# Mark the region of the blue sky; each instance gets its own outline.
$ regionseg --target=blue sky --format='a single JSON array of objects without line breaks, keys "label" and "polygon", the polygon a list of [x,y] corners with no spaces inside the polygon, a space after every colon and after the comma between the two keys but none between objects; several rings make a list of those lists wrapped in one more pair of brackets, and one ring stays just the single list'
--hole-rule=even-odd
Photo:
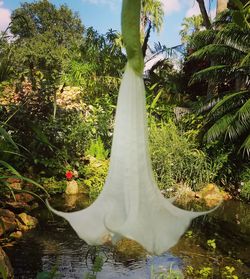
[{"label": "blue sky", "polygon": [[[120,22],[121,0],[50,0],[50,2],[56,5],[67,4],[71,9],[79,14],[85,27],[93,26],[99,33],[106,33],[111,28],[120,31]],[[153,34],[151,37],[151,42],[155,42],[159,41],[166,46],[171,47],[180,43],[180,38],[179,33],[182,21],[185,16],[190,16],[199,14],[199,9],[195,0],[162,0],[165,15],[163,28],[159,34]],[[0,30],[4,30],[9,22],[11,11],[20,6],[20,2],[33,2],[33,0],[19,1],[21,0],[0,0]],[[211,1],[205,0],[208,8],[210,2],[212,2],[210,9],[211,16],[213,16],[215,12],[215,8],[214,8],[216,0]]]}]

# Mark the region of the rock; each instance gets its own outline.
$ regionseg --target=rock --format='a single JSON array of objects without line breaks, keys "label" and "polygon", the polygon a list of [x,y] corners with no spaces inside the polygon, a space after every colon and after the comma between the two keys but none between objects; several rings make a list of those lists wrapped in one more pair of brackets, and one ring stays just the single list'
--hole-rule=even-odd
[{"label": "rock", "polygon": [[5,209],[0,209],[0,236],[7,232],[10,232],[15,230],[17,226],[17,224],[15,218],[15,214],[9,210]]},{"label": "rock", "polygon": [[16,190],[21,190],[22,188],[22,184],[20,179],[14,178],[9,178],[8,177],[7,182],[11,188],[15,189]]},{"label": "rock", "polygon": [[12,233],[9,235],[10,238],[17,239],[21,238],[23,234],[22,233],[21,231],[16,231]]},{"label": "rock", "polygon": [[5,209],[0,208],[0,219],[2,217],[15,218],[15,215],[12,211]]},{"label": "rock", "polygon": [[0,275],[1,277],[1,273],[4,273],[5,277],[3,278],[7,278],[10,279],[14,278],[14,274],[13,269],[10,262],[8,257],[1,247],[0,248],[0,269],[1,271]]},{"label": "rock", "polygon": [[209,207],[212,207],[218,205],[225,197],[225,192],[220,190],[215,184],[209,183],[202,189],[200,191],[196,193],[196,197],[203,199]]},{"label": "rock", "polygon": [[16,220],[17,226],[18,230],[19,230],[23,232],[30,230],[29,229],[29,227],[25,225],[20,221],[17,219]]},{"label": "rock", "polygon": [[15,194],[16,201],[19,202],[23,202],[28,203],[33,200],[34,200],[34,198],[31,194],[27,193],[17,193],[19,194]]},{"label": "rock", "polygon": [[30,229],[36,227],[37,223],[38,225],[38,220],[36,218],[29,215],[25,213],[20,213],[19,215],[18,213],[18,218],[20,222],[21,220],[21,223]]},{"label": "rock", "polygon": [[72,181],[67,181],[67,186],[65,192],[67,195],[71,195],[78,194],[79,191],[77,182],[74,180],[70,180]]},{"label": "rock", "polygon": [[132,260],[136,259],[145,258],[147,254],[146,250],[139,244],[135,241],[128,239],[124,238],[116,243],[115,248],[116,256],[120,257],[127,260]]},{"label": "rock", "polygon": [[30,210],[31,208],[32,207],[25,202],[20,202],[22,201],[18,202],[14,201],[12,202],[6,202],[5,206],[10,209],[15,211],[16,212],[22,212],[24,210]]}]

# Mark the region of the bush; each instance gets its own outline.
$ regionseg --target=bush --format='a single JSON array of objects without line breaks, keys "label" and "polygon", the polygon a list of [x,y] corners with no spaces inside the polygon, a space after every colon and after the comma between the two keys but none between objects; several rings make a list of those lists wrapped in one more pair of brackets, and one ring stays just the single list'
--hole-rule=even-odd
[{"label": "bush", "polygon": [[210,182],[214,179],[215,175],[213,172],[212,167],[205,153],[197,148],[195,143],[183,134],[181,135],[178,131],[176,125],[171,121],[165,124],[161,123],[160,124],[152,123],[150,129],[150,147],[153,167],[155,175],[161,189],[165,189],[173,186],[177,183],[185,183],[193,189],[198,189],[205,183]]},{"label": "bush", "polygon": [[243,172],[242,172],[240,176],[241,182],[241,189],[240,193],[241,197],[242,197],[246,199],[250,200],[250,168],[248,167],[247,166]]},{"label": "bush", "polygon": [[90,161],[83,167],[83,171],[85,175],[84,184],[88,189],[88,193],[91,199],[91,200],[95,200],[98,196],[103,188],[108,171],[108,160],[99,160],[94,157],[90,156],[89,155],[86,159]]},{"label": "bush", "polygon": [[43,177],[44,178],[40,178],[40,183],[47,191],[50,194],[64,193],[66,188],[66,180],[61,181],[57,181],[54,177],[47,178]]}]

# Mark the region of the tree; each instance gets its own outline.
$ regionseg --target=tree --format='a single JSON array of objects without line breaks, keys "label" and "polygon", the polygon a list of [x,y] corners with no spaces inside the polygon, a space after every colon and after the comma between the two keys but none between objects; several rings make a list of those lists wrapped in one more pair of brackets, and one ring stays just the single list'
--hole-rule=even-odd
[{"label": "tree", "polygon": [[249,54],[250,50],[250,30],[248,26],[242,27],[231,20],[233,17],[229,15],[234,11],[229,11],[227,24],[222,24],[218,30],[207,30],[199,33],[196,37],[196,43],[202,45],[209,37],[210,43],[202,47],[192,54],[189,58],[201,60],[213,59],[214,64],[193,74],[192,82],[201,81],[211,81],[217,84],[217,90],[218,94],[204,107],[211,111],[206,116],[205,134],[204,139],[209,142],[222,138],[234,142],[240,151],[250,156],[250,87],[249,79],[250,67],[250,58]]},{"label": "tree", "polygon": [[12,13],[11,18],[11,33],[20,40],[34,37],[38,35],[42,35],[48,33],[52,34],[58,44],[59,45],[63,45],[70,49],[77,42],[81,41],[84,28],[78,15],[73,13],[67,6],[63,5],[57,8],[47,0],[42,0],[32,3],[22,3],[20,8],[18,8]]},{"label": "tree", "polygon": [[141,21],[141,29],[144,31],[149,21],[152,26],[152,28],[159,32],[162,26],[163,22],[164,11],[163,10],[163,5],[161,1],[157,0],[143,0],[142,2]]},{"label": "tree", "polygon": [[63,5],[57,9],[56,7],[47,0],[43,0],[33,3],[23,3],[20,8],[16,9],[11,16],[11,25],[10,29],[15,38],[14,44],[15,48],[18,76],[23,72],[27,75],[28,74],[34,88],[36,88],[35,79],[34,74],[35,76],[36,71],[40,71],[45,79],[53,83],[62,73],[66,59],[74,53],[80,45],[82,41],[83,27],[79,18],[77,15],[72,13],[70,9]]},{"label": "tree", "polygon": [[211,23],[208,15],[206,9],[205,5],[204,0],[196,0],[198,3],[200,10],[203,20],[203,23],[206,28],[207,29],[211,29]]},{"label": "tree", "polygon": [[179,34],[181,35],[182,43],[186,43],[190,42],[191,37],[201,30],[203,20],[201,15],[196,16],[188,17],[187,17],[183,19],[182,25],[182,28]]},{"label": "tree", "polygon": [[144,56],[145,58],[148,45],[148,41],[150,36],[151,29],[156,30],[158,33],[162,27],[164,14],[163,8],[163,5],[161,1],[157,0],[144,0],[142,1],[141,20],[141,33],[143,41],[142,48],[143,58]]}]

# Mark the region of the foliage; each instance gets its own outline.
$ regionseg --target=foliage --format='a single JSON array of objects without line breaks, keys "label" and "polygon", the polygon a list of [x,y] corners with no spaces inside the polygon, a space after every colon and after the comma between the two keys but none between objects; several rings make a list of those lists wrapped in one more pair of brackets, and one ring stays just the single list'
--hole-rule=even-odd
[{"label": "foliage", "polygon": [[185,43],[190,42],[191,38],[201,30],[203,20],[201,15],[195,16],[184,18],[181,27],[182,25],[182,28],[180,32],[182,43]]},{"label": "foliage", "polygon": [[169,268],[165,268],[161,267],[164,271],[156,271],[154,270],[154,266],[151,266],[151,268],[150,279],[182,279],[184,278],[182,273],[181,271],[177,269],[177,270],[172,267],[172,265],[171,264]]},{"label": "foliage", "polygon": [[168,188],[173,186],[177,183],[184,183],[197,190],[204,183],[213,181],[213,180],[216,175],[213,171],[208,159],[204,152],[198,149],[195,143],[189,140],[184,134],[180,134],[177,130],[177,128],[173,122],[169,121],[168,123],[152,124],[150,128],[150,146],[153,168],[160,187],[161,188]]},{"label": "foliage", "polygon": [[42,0],[34,3],[23,3],[20,8],[16,9],[11,16],[11,24],[10,29],[15,38],[12,44],[14,57],[15,77],[20,78],[27,75],[32,84],[32,90],[42,87],[41,93],[45,91],[51,91],[51,87],[56,88],[60,80],[62,74],[68,62],[68,58],[73,56],[73,54],[80,45],[82,40],[83,27],[78,16],[71,11],[67,6],[63,5],[57,9],[53,4],[46,0]]},{"label": "foliage", "polygon": [[97,198],[101,191],[104,185],[108,170],[108,161],[106,160],[98,160],[94,157],[88,156],[85,160],[85,165],[81,168],[79,169],[79,173],[83,173],[84,175],[84,179],[83,184],[87,187],[89,196],[91,200],[95,200]]},{"label": "foliage", "polygon": [[[230,190],[229,185],[237,183],[238,179],[239,171],[240,171],[239,167],[242,162],[241,157],[236,157],[234,153],[234,147],[230,144],[226,144],[220,140],[216,140],[211,142],[201,144],[201,139],[203,135],[203,127],[206,115],[194,113],[190,113],[185,115],[179,120],[178,125],[179,129],[183,131],[185,135],[196,143],[209,158],[212,170],[215,175],[215,181],[228,190]],[[197,106],[200,107],[200,105],[196,103]],[[194,108],[195,112],[198,109]]]},{"label": "foliage", "polygon": [[[15,60],[18,65],[15,72],[17,77],[22,76],[21,82],[17,79],[16,88],[6,87],[0,95],[1,100],[6,104],[0,118],[6,118],[13,114],[8,131],[12,134],[15,141],[24,146],[29,146],[29,151],[26,157],[18,161],[18,165],[27,168],[31,165],[36,173],[40,171],[46,172],[45,176],[56,176],[60,178],[64,173],[65,165],[69,164],[77,168],[82,162],[83,155],[89,143],[90,138],[101,138],[107,148],[111,146],[111,129],[113,124],[114,110],[114,105],[116,101],[121,71],[125,63],[125,57],[116,41],[117,33],[111,30],[105,35],[100,35],[91,28],[87,29],[84,39],[81,33],[82,29],[77,17],[66,7],[62,6],[57,9],[51,4],[46,1],[41,1],[36,3],[26,4],[13,13],[24,13],[30,22],[32,29],[29,34],[23,34],[22,29],[19,30],[15,20],[19,22],[20,18],[13,15],[12,27],[18,39],[14,42],[13,48],[18,47],[21,57]],[[61,11],[69,14],[68,24],[73,28],[67,29],[62,43],[59,48],[57,38],[53,38],[54,28],[46,30],[48,22],[55,20],[55,29],[60,31],[61,15],[57,15]],[[19,71],[19,66],[26,67],[24,63],[19,62],[24,58],[22,51],[30,58],[29,52],[32,51],[34,57],[33,64],[34,71],[29,68]],[[68,36],[75,40],[76,47],[72,48],[72,44],[66,44]],[[51,17],[46,16],[48,8],[53,11]],[[59,54],[62,45],[64,54]],[[78,33],[71,36],[71,32],[76,32],[76,28]],[[39,23],[32,21],[39,18]],[[48,38],[52,35],[53,42]],[[44,25],[40,30],[39,24]],[[30,59],[27,65],[30,66]]]},{"label": "foliage", "polygon": [[142,29],[145,29],[146,26],[149,21],[152,25],[153,29],[155,29],[158,33],[162,27],[164,14],[163,6],[162,2],[158,0],[143,0],[142,3],[142,10],[141,21]]},{"label": "foliage", "polygon": [[64,193],[66,188],[66,181],[64,180],[59,181],[54,178],[56,177],[45,178],[47,177],[42,177],[39,179],[39,183],[43,186],[43,188],[47,190],[47,192],[51,195],[59,193]]},{"label": "foliage", "polygon": [[211,239],[207,240],[207,244],[214,252],[216,248],[216,243],[215,239]]},{"label": "foliage", "polygon": [[54,266],[52,270],[48,272],[49,271],[43,271],[38,273],[36,277],[36,279],[51,279],[56,278],[58,274],[57,273],[57,266]]},{"label": "foliage", "polygon": [[248,165],[242,172],[240,176],[240,193],[241,197],[245,198],[246,199],[250,200],[250,168]]},{"label": "foliage", "polygon": [[[203,81],[209,81],[217,84],[214,92],[209,92],[209,95],[216,94],[205,106],[208,112],[204,126],[205,132],[204,141],[208,142],[212,142],[218,139],[235,143],[237,149],[244,156],[249,156],[250,152],[249,135],[250,128],[249,115],[249,72],[250,66],[249,61],[249,27],[245,26],[240,26],[233,21],[226,19],[224,23],[222,22],[217,26],[217,30],[212,30],[201,32],[195,37],[192,43],[197,50],[189,56],[189,59],[195,59],[199,61],[205,61],[209,60],[213,62],[210,66],[202,69],[194,74],[191,80],[191,83]],[[203,38],[202,33],[207,34],[208,32],[213,35],[205,42],[200,40]],[[229,11],[228,16],[232,15],[233,11]]]},{"label": "foliage", "polygon": [[89,149],[86,150],[85,155],[89,155],[96,158],[98,160],[103,160],[107,159],[108,153],[107,149],[106,151],[105,149],[102,141],[100,137],[98,137],[96,141],[91,140]]},{"label": "foliage", "polygon": [[[32,179],[21,174],[9,163],[10,158],[14,156],[18,156],[18,157],[22,156],[17,145],[16,144],[13,140],[11,135],[4,129],[4,125],[6,125],[9,118],[4,124],[0,126],[0,134],[1,138],[0,145],[0,154],[4,154],[6,153],[11,156],[6,158],[3,157],[3,155],[1,159],[8,159],[6,161],[2,160],[0,160],[0,166],[1,164],[0,173],[1,171],[0,178],[0,185],[4,187],[3,188],[8,190],[12,195],[15,201],[15,193],[17,190],[9,186],[8,179],[12,178],[10,179],[16,178],[32,185],[37,189],[40,190],[48,196],[50,196],[49,195],[45,188],[44,188],[38,183]],[[34,193],[29,190],[24,190],[24,189],[21,191],[29,193],[38,198],[42,199]]]}]

